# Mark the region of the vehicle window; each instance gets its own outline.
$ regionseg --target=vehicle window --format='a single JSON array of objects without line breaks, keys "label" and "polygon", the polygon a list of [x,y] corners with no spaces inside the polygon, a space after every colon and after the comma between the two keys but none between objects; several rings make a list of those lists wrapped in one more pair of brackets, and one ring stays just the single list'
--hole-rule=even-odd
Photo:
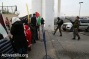
[{"label": "vehicle window", "polygon": [[89,19],[88,22],[89,24]]},{"label": "vehicle window", "polygon": [[89,23],[89,20],[80,20],[81,23]]}]

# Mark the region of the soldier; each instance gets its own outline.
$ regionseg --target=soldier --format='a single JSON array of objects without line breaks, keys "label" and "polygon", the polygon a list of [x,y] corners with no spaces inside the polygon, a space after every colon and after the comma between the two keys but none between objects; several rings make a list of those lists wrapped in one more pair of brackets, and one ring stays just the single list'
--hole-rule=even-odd
[{"label": "soldier", "polygon": [[63,19],[62,21],[58,16],[57,20],[58,18],[57,25],[58,25],[53,34],[54,36],[56,32],[59,28],[60,36],[62,36],[62,34],[61,27],[63,23]]},{"label": "soldier", "polygon": [[80,37],[78,33],[79,25],[80,21],[79,23],[79,16],[77,16],[75,22],[74,20],[73,28],[74,26],[73,35],[74,36],[73,39],[74,41],[77,35],[78,39],[79,41],[80,39]]}]

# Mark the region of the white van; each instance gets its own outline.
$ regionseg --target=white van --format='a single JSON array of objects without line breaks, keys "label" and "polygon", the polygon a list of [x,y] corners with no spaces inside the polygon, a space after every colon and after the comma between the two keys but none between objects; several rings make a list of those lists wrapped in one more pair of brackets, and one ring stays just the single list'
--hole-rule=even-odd
[{"label": "white van", "polygon": [[80,24],[79,28],[80,30],[84,30],[89,31],[89,20],[85,19],[87,20],[81,20],[80,18]]},{"label": "white van", "polygon": [[[79,30],[85,30],[89,32],[89,20],[87,19],[80,19],[79,18],[80,22]],[[73,30],[72,26],[73,28],[73,24],[71,22],[67,22],[63,24],[62,28],[65,32],[65,30],[72,31]]]}]

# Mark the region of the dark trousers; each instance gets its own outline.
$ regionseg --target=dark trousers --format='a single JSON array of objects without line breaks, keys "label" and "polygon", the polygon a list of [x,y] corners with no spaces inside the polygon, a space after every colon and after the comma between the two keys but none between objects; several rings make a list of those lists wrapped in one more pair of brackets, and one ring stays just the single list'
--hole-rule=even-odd
[{"label": "dark trousers", "polygon": [[78,29],[74,28],[73,33],[73,38],[76,38],[76,35],[79,39],[80,37],[78,33]]},{"label": "dark trousers", "polygon": [[31,30],[32,34],[32,43],[36,43],[36,33],[37,35],[36,31],[36,27],[35,26],[31,26],[34,28]]},{"label": "dark trousers", "polygon": [[38,32],[39,28],[36,27],[36,40],[38,40]]},{"label": "dark trousers", "polygon": [[57,26],[57,27],[54,32],[54,36],[56,32],[59,28],[60,35],[62,36],[61,26]]},{"label": "dark trousers", "polygon": [[[27,54],[27,49],[24,47],[17,50],[17,51],[19,54],[23,55],[21,54]],[[22,55],[21,58],[20,56],[19,59],[26,59],[26,56],[23,57]]]}]

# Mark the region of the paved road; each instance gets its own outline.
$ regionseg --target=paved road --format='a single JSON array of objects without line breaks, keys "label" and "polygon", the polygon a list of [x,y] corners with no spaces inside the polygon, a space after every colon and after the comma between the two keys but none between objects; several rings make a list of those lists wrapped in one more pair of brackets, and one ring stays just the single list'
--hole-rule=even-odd
[{"label": "paved road", "polygon": [[[79,40],[72,40],[72,32],[63,32],[63,36],[61,37],[59,36],[59,32],[56,33],[56,35],[53,35],[51,31],[49,32],[50,31],[46,31],[47,46],[48,54],[49,55],[54,59],[89,59],[89,36],[84,35],[81,33],[80,32],[81,40],[77,41]],[[37,43],[32,46],[32,50],[33,51],[29,52],[29,58],[27,59],[42,59],[45,54],[43,42],[41,41],[37,41]]]},{"label": "paved road", "polygon": [[81,36],[81,40],[80,41],[76,40],[72,40],[72,32],[63,32],[63,37],[60,37],[58,32],[55,36],[51,34],[50,33],[49,31],[48,34],[49,32],[49,36],[51,36],[51,39],[54,47],[56,51],[56,56],[57,54],[58,59],[89,59],[89,36],[86,36],[81,33],[80,36]]},{"label": "paved road", "polygon": [[[34,44],[32,45],[32,49],[31,52],[28,52],[29,53],[29,58],[28,59],[43,59],[44,56],[45,56],[45,48],[44,48],[44,44],[42,39],[41,40],[36,41],[36,44]],[[47,39],[47,52],[48,52],[48,54],[52,59],[58,59],[55,52],[55,49],[53,47],[51,40],[50,40],[50,37],[48,35],[46,35],[46,39]],[[46,33],[47,34],[47,33]],[[42,36],[41,37],[42,37]]]},{"label": "paved road", "polygon": [[85,32],[82,34],[89,36],[89,32]]}]

